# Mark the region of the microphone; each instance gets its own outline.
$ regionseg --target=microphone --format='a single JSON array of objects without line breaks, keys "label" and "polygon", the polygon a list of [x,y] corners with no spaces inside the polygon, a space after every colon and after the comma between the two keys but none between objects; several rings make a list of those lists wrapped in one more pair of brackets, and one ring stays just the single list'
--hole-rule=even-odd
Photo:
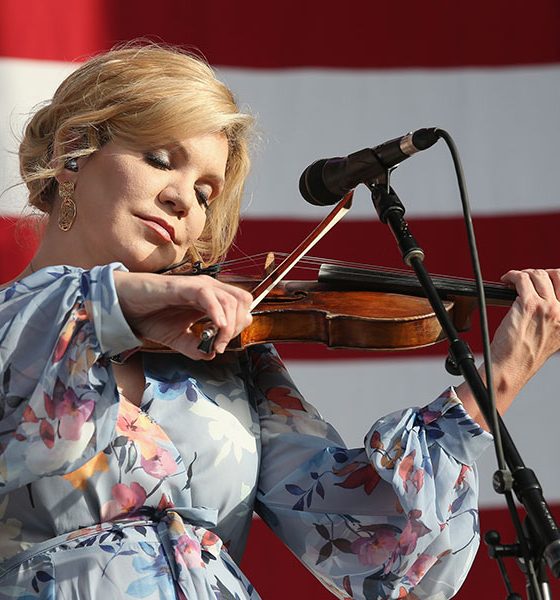
[{"label": "microphone", "polygon": [[343,196],[360,183],[371,182],[385,173],[387,169],[394,167],[417,152],[427,149],[436,143],[439,137],[437,128],[424,128],[385,142],[373,148],[368,148],[358,151],[347,156],[319,160],[313,163],[304,170],[300,178],[299,185],[300,193],[306,201],[312,204],[321,206],[334,204],[340,200]]}]

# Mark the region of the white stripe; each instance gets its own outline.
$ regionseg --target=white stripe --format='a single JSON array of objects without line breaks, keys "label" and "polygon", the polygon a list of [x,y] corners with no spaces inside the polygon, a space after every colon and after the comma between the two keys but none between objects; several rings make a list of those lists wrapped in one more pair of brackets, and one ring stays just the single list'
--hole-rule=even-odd
[{"label": "white stripe", "polygon": [[[455,139],[462,157],[473,206],[477,213],[524,212],[558,210],[560,206],[557,181],[557,138],[560,133],[560,66],[529,68],[441,70],[361,71],[294,70],[257,72],[230,69],[221,71],[225,78],[258,117],[265,140],[250,189],[254,195],[248,214],[263,216],[301,216],[315,218],[319,209],[306,205],[298,195],[298,178],[304,168],[316,159],[343,155],[384,141],[421,127],[438,126],[448,130]],[[435,147],[408,160],[394,175],[394,184],[409,213],[418,216],[452,215],[460,212],[455,176],[444,144],[440,141]],[[372,210],[368,192],[365,188],[358,193],[350,217],[371,217]]]},{"label": "white stripe", "polygon": [[16,214],[20,213],[26,202],[25,187],[16,184],[20,183],[17,155],[18,146],[25,124],[36,105],[50,98],[60,83],[76,66],[69,63],[1,58],[0,63],[0,88],[2,92],[0,99],[0,193],[5,192],[1,197],[0,212]]},{"label": "white stripe", "polygon": [[[257,115],[262,137],[249,187],[247,215],[255,217],[320,219],[328,211],[306,205],[297,190],[299,175],[308,164],[319,158],[346,154],[364,147],[372,146],[416,128],[436,125],[447,129],[455,138],[463,159],[473,206],[477,213],[543,212],[560,209],[556,177],[557,136],[560,132],[560,65],[527,68],[367,71],[324,70],[259,70],[224,68],[219,72],[236,92],[241,102]],[[51,96],[61,79],[74,68],[73,64],[2,58],[0,62],[0,82],[3,92],[0,101],[0,190],[17,181],[17,159],[12,154],[17,148],[9,129],[20,132],[28,111],[38,102]],[[458,215],[460,211],[454,176],[443,141],[434,147],[412,158],[395,172],[394,185],[411,216],[441,216]],[[365,188],[358,193],[349,218],[374,218],[368,193]],[[19,212],[25,196],[21,188],[4,195],[1,212]]]},{"label": "white stripe", "polygon": [[[339,363],[321,362],[287,361],[290,373],[305,398],[317,407],[323,416],[333,424],[349,447],[363,446],[363,436],[378,417],[408,406],[421,406],[432,400],[448,385],[457,385],[461,380],[446,374],[442,357],[402,359],[358,360]],[[505,422],[526,465],[534,469],[541,483],[546,499],[550,502],[560,502],[560,482],[556,460],[558,453],[557,439],[560,408],[558,404],[558,373],[560,369],[560,355],[555,355],[525,388],[506,415]],[[483,455],[478,462],[481,481],[481,504],[486,507],[503,505],[503,499],[495,494],[491,487],[491,475],[497,467],[493,447]]]}]

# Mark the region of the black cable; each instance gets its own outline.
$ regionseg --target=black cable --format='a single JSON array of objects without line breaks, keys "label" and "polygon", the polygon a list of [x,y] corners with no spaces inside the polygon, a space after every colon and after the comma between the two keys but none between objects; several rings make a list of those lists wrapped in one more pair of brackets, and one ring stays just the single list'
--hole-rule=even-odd
[{"label": "black cable", "polygon": [[498,423],[495,399],[490,351],[490,341],[488,324],[486,300],[477,247],[476,238],[472,221],[472,216],[464,174],[457,148],[449,133],[436,127],[435,133],[447,144],[454,164],[466,228],[468,242],[476,285],[478,291],[477,298],[480,315],[480,323],[483,345],[483,355],[485,364],[486,384],[492,410],[493,421],[490,425],[494,436],[494,444],[499,470],[507,469]]},{"label": "black cable", "polygon": [[[480,315],[480,322],[483,344],[483,353],[485,365],[486,382],[492,415],[491,429],[493,434],[494,444],[499,470],[505,472],[507,468],[498,421],[498,415],[495,399],[490,350],[490,343],[485,294],[470,206],[463,169],[457,148],[450,134],[442,129],[436,128],[435,132],[447,145],[451,155],[455,169],[459,189],[471,258],[478,293],[477,297]],[[519,544],[524,558],[527,574],[534,583],[533,588],[540,597],[540,592],[533,563],[530,559],[528,543],[520,520],[516,510],[515,504],[511,490],[505,490],[504,495],[516,531]]]}]

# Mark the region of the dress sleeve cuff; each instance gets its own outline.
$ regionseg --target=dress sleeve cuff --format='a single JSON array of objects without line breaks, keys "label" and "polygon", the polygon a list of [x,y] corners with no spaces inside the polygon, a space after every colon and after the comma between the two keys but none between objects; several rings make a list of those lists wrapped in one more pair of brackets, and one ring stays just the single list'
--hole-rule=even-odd
[{"label": "dress sleeve cuff", "polygon": [[89,271],[84,271],[81,282],[82,292],[85,302],[86,309],[94,325],[95,331],[102,353],[111,356],[141,346],[142,342],[135,335],[125,318],[119,303],[114,281],[113,273],[115,270],[128,271],[121,263],[112,263],[108,265],[94,267]]},{"label": "dress sleeve cuff", "polygon": [[472,465],[492,442],[492,435],[486,431],[470,417],[456,393],[454,387],[450,387],[442,393],[439,397],[419,411],[419,417],[422,421],[426,430],[427,437],[439,445],[450,455],[463,464]]},{"label": "dress sleeve cuff", "polygon": [[[492,436],[484,430],[469,416],[453,388],[448,388],[435,400],[423,408],[410,408],[386,416],[378,420],[367,435],[365,441],[366,449],[379,470],[392,465],[405,449],[416,440],[424,446],[427,453],[439,448],[460,463],[471,466],[487,448],[492,440]],[[386,449],[391,449],[389,458],[379,458],[386,454]],[[378,453],[378,449],[385,449],[384,453]]]}]

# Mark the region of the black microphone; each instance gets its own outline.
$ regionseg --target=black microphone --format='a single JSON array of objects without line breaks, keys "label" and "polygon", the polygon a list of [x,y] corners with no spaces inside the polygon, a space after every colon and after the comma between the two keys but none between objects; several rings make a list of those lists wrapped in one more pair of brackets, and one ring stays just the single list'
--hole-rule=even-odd
[{"label": "black microphone", "polygon": [[367,148],[356,152],[344,157],[338,157],[318,160],[306,168],[301,175],[299,185],[300,192],[304,199],[312,204],[321,206],[334,204],[340,200],[343,196],[360,183],[372,182],[391,168],[397,165],[417,152],[427,149],[436,143],[439,137],[437,128],[423,128],[383,143],[373,148]]}]

